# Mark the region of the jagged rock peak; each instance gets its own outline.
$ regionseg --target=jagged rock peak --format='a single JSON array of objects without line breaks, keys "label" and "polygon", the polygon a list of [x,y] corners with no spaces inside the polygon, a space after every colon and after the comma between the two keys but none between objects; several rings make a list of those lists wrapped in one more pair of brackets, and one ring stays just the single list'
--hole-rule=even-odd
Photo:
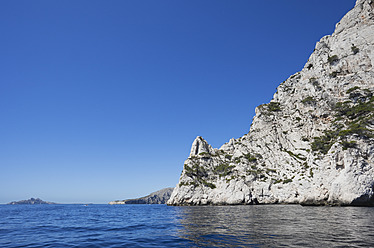
[{"label": "jagged rock peak", "polygon": [[211,145],[208,144],[201,136],[197,136],[192,145],[190,153],[190,157],[193,157],[202,154],[213,154],[214,152],[214,150]]},{"label": "jagged rock peak", "polygon": [[197,137],[193,143],[190,156],[185,162],[179,181],[167,204],[174,205],[238,204],[250,204],[293,203],[319,205],[374,205],[374,25],[374,3],[370,0],[359,0],[351,11],[345,15],[337,25],[334,33],[321,38],[303,69],[280,84],[270,103],[258,106],[249,133],[238,139],[232,139],[219,149],[213,149],[202,137]]},{"label": "jagged rock peak", "polygon": [[334,34],[336,34],[349,29],[353,27],[357,27],[359,25],[365,25],[370,23],[374,18],[374,14],[372,10],[374,7],[374,1],[372,0],[357,0],[357,1],[354,8],[342,18],[342,20],[336,24],[336,28]]}]

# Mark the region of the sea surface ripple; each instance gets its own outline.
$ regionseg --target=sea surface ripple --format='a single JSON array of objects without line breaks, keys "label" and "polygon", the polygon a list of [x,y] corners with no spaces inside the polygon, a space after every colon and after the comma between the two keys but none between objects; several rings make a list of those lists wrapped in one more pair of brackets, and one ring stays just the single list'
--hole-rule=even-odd
[{"label": "sea surface ripple", "polygon": [[340,207],[304,207],[296,205],[219,206],[172,207],[164,205],[59,205],[0,205],[0,247],[135,247],[374,247],[374,208]]}]

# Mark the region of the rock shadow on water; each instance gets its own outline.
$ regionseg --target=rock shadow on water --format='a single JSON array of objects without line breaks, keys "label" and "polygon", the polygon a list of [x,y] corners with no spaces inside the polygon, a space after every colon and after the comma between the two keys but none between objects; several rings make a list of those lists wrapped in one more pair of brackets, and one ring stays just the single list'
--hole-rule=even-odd
[{"label": "rock shadow on water", "polygon": [[374,243],[374,228],[371,224],[374,220],[374,208],[357,208],[351,207],[341,208],[321,207],[317,208],[303,207],[299,205],[239,205],[235,206],[185,206],[175,207],[178,223],[177,235],[182,239],[187,240],[199,247],[278,247],[282,246],[289,247],[306,247],[359,246],[373,247]]}]

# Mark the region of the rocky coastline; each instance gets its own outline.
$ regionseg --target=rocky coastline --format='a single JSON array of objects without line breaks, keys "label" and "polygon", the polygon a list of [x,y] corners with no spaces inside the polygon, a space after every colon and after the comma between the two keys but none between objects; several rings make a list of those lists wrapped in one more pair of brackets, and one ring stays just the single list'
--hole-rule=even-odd
[{"label": "rocky coastline", "polygon": [[166,204],[166,203],[169,199],[174,188],[165,188],[158,191],[152,193],[146,196],[134,199],[112,201],[107,204],[114,205],[133,204]]},{"label": "rocky coastline", "polygon": [[303,69],[280,84],[270,103],[258,106],[249,133],[237,139],[232,139],[218,149],[211,146],[200,135],[194,140],[189,157],[184,163],[179,181],[167,203],[169,205],[205,205],[270,204],[332,205],[345,206],[374,206],[374,25],[374,0],[357,0],[353,9],[346,14],[336,26],[334,33],[321,38]]}]

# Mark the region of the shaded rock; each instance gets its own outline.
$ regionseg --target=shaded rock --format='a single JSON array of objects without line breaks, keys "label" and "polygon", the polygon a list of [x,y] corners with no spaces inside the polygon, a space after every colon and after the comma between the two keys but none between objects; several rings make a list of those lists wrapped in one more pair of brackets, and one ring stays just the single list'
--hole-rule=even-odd
[{"label": "shaded rock", "polygon": [[174,188],[166,188],[152,193],[144,197],[139,198],[135,199],[129,199],[121,201],[114,201],[108,203],[112,205],[117,204],[166,204],[167,200],[169,200],[169,199]]}]

